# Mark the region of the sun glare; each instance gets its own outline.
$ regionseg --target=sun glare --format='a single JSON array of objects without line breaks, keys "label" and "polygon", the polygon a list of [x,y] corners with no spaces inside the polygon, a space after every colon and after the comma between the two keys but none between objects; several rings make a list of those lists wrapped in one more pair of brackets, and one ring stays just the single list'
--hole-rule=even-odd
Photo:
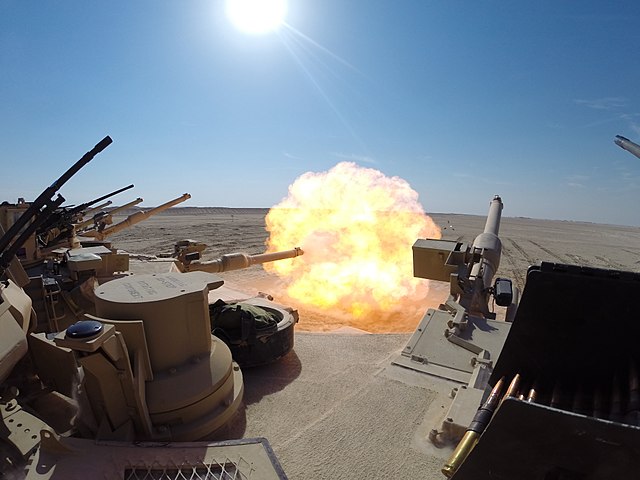
[{"label": "sun glare", "polygon": [[287,5],[286,0],[226,0],[226,11],[229,18],[234,25],[240,30],[246,33],[253,34],[261,34],[270,32],[276,30],[283,24],[287,9]]}]

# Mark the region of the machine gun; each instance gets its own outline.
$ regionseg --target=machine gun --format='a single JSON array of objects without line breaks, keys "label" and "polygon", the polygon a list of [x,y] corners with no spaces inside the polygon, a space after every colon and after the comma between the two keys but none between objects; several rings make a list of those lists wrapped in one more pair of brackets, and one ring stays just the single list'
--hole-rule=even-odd
[{"label": "machine gun", "polygon": [[[138,198],[121,206],[113,208],[107,212],[103,211],[99,211],[87,219],[75,225],[76,232],[80,233],[94,229],[101,231],[108,225],[111,225],[113,221],[113,215],[139,204],[144,200],[140,196]],[[89,215],[90,211],[85,212],[85,216]]]},{"label": "machine gun", "polygon": [[[100,241],[104,240],[107,236],[111,235],[145,220],[151,216],[166,210],[191,198],[189,192],[147,211],[139,211],[132,214],[122,221],[117,224],[107,227],[103,224],[103,228],[99,228],[92,230],[88,230],[82,233],[82,236],[88,237],[92,237]],[[132,203],[122,207],[123,208],[131,205],[133,202]],[[134,202],[139,203],[136,199]]]},{"label": "machine gun", "polygon": [[616,135],[614,139],[614,143],[624,149],[628,151],[640,159],[640,145],[639,145],[624,137],[620,135]]},{"label": "machine gun", "polygon": [[55,211],[66,200],[59,194],[55,195],[64,184],[99,153],[112,143],[112,138],[106,136],[62,175],[48,187],[33,201],[25,212],[7,230],[5,234],[0,237],[0,277],[2,277],[18,251],[31,235],[44,226]]},{"label": "machine gun", "polygon": [[38,237],[44,246],[50,245],[56,242],[63,235],[68,233],[72,235],[74,231],[74,224],[78,222],[87,212],[88,208],[95,204],[129,189],[133,188],[134,184],[131,184],[90,201],[71,208],[63,207],[55,210],[37,231]]},{"label": "machine gun", "polygon": [[84,211],[83,214],[85,216],[90,216],[109,206],[113,203],[113,202],[109,200],[101,204],[90,208]]},{"label": "machine gun", "polygon": [[[394,364],[450,381],[452,402],[440,425],[430,431],[429,438],[436,447],[457,445],[442,468],[444,476],[458,480],[487,480],[495,478],[544,479],[603,479],[633,477],[640,467],[637,445],[640,441],[640,378],[638,374],[640,359],[636,345],[640,327],[633,314],[640,289],[640,273],[543,262],[528,269],[525,287],[520,300],[517,291],[500,278],[492,282],[500,257],[500,243],[497,237],[502,203],[497,197],[492,201],[484,232],[477,237],[471,247],[443,240],[418,240],[414,246],[414,274],[419,277],[450,281],[450,296],[438,309],[430,309]],[[498,321],[488,307],[491,296],[498,305],[507,306],[506,321]],[[616,309],[602,296],[602,292],[616,292]]]},{"label": "machine gun", "polygon": [[[502,246],[498,235],[503,204],[500,196],[495,196],[491,202],[484,231],[476,237],[472,245],[466,245],[458,241],[434,239],[418,239],[413,246],[414,277],[450,282],[450,293],[446,301],[436,309],[429,309],[401,354],[393,363],[400,366],[457,383],[455,398],[440,427],[432,430],[429,439],[438,446],[458,442],[463,435],[483,397],[493,365],[499,355],[511,325],[510,321],[515,313],[518,295],[509,279],[494,278],[499,266]],[[505,320],[497,320],[490,307],[491,297],[500,307],[506,307]]]}]

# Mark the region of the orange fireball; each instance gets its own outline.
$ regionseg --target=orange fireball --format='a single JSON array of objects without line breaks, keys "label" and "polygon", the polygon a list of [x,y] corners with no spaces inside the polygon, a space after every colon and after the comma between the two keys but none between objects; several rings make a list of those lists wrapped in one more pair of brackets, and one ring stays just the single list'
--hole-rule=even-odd
[{"label": "orange fireball", "polygon": [[403,309],[403,305],[424,298],[429,284],[424,280],[413,278],[412,246],[417,238],[440,238],[440,230],[425,213],[418,200],[418,195],[405,180],[398,177],[388,177],[375,169],[365,168],[349,162],[342,162],[326,172],[303,174],[289,188],[289,195],[269,211],[266,220],[266,227],[270,235],[267,241],[268,252],[301,246],[306,254],[294,259],[265,264],[265,269],[275,273],[286,281],[288,296],[305,306],[323,310],[328,309],[345,312],[356,318],[384,316]]}]

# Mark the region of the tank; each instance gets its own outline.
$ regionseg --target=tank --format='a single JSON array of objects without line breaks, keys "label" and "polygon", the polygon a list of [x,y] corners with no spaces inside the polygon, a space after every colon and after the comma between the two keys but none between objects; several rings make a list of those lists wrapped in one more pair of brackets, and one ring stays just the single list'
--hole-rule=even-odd
[{"label": "tank", "polygon": [[[73,208],[65,207],[57,190],[77,171],[110,143],[108,136],[32,202],[2,206],[0,273],[0,323],[3,333],[0,345],[0,367],[2,419],[6,432],[1,439],[3,477],[14,465],[19,467],[34,454],[46,455],[46,445],[62,449],[57,436],[67,430],[80,438],[104,441],[194,441],[220,430],[237,415],[243,396],[242,373],[228,346],[211,332],[229,335],[229,331],[216,324],[209,301],[210,292],[223,286],[224,280],[210,272],[239,268],[303,254],[300,249],[268,255],[231,254],[223,257],[217,270],[210,261],[196,270],[196,263],[188,262],[193,271],[177,271],[131,276],[125,271],[128,263],[113,269],[106,268],[109,279],[102,274],[115,251],[103,245],[67,245],[48,251],[38,247],[38,237],[55,230],[49,239],[83,231],[101,242],[106,237],[190,198],[188,193],[146,212],[137,212],[118,224],[104,229],[105,214],[82,222],[81,214],[94,213],[87,207],[127,188]],[[252,326],[253,337],[245,336],[246,316],[242,318],[242,344],[234,343],[246,364],[257,364],[277,359],[292,349],[295,311],[277,305],[264,296],[224,304],[238,310],[267,312],[276,320],[268,335]],[[278,462],[264,439],[248,439],[220,449],[226,457],[228,449],[247,451],[244,458],[257,461],[266,478],[283,478]],[[195,454],[209,474],[240,474],[246,465],[223,460],[205,465],[202,453]],[[41,399],[54,391],[57,401],[47,398],[45,409],[64,410],[43,420],[33,413],[28,397]],[[32,258],[20,260],[17,254],[25,251],[24,245],[36,240]],[[70,478],[60,465],[53,478]],[[26,469],[27,476],[38,478],[43,472]],[[130,475],[147,475],[133,466]],[[82,304],[74,294],[78,292],[85,298]],[[141,202],[140,198],[117,211]],[[38,309],[46,320],[38,322]],[[26,373],[33,382],[23,381]],[[197,451],[210,447],[203,443]]]},{"label": "tank", "polygon": [[[174,250],[175,271],[120,276],[99,284],[94,291],[94,310],[64,328],[37,332],[38,318],[26,289],[31,281],[16,258],[18,237],[25,242],[34,232],[38,217],[19,221],[10,238],[1,237],[0,358],[3,473],[30,478],[446,478],[604,479],[633,477],[637,471],[638,387],[634,316],[638,273],[544,260],[510,280],[501,272],[534,257],[516,241],[513,228],[503,235],[502,198],[496,195],[489,203],[489,212],[466,242],[460,218],[446,239],[417,239],[412,248],[415,277],[444,286],[442,302],[428,309],[412,334],[370,334],[354,331],[296,334],[296,345],[277,362],[252,368],[240,368],[227,345],[212,333],[212,307],[219,299],[232,306],[236,292],[226,291],[222,271],[272,258],[234,253],[211,262],[198,262],[204,247],[197,241],[183,241]],[[53,189],[32,213],[60,207]],[[95,259],[78,257],[76,273],[81,274]],[[535,251],[560,259],[549,245],[540,244]],[[597,256],[615,265],[612,250],[601,250]],[[288,259],[302,252],[295,249],[281,254]],[[267,297],[249,296],[243,299],[271,301]]]}]

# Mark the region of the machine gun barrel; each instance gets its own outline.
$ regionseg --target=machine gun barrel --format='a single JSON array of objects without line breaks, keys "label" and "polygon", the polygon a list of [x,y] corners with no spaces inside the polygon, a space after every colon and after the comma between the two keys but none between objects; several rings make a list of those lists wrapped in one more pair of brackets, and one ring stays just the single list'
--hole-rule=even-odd
[{"label": "machine gun barrel", "polygon": [[99,240],[104,240],[107,236],[111,235],[140,222],[155,214],[159,213],[187,200],[191,198],[191,196],[188,192],[183,195],[147,211],[139,211],[127,217],[126,219],[119,223],[111,226],[99,232],[97,231],[93,232],[92,236]]},{"label": "machine gun barrel", "polygon": [[640,146],[627,138],[620,135],[616,135],[614,139],[614,143],[615,143],[622,148],[628,151],[640,159]]},{"label": "machine gun barrel", "polygon": [[109,215],[113,215],[120,212],[137,205],[143,201],[143,198],[139,197],[134,200],[123,205],[118,207],[116,207],[109,211]]},{"label": "machine gun barrel", "polygon": [[498,236],[503,205],[502,201],[500,196],[496,195],[491,202],[483,233],[477,236],[472,247],[483,250],[482,260],[473,266],[471,273],[472,276],[482,275],[483,281],[485,288],[489,288],[492,284],[492,280],[500,264],[501,250],[501,242]]},{"label": "machine gun barrel", "polygon": [[500,196],[496,195],[490,204],[490,208],[487,217],[483,234],[484,233],[492,234],[497,236],[499,234],[499,230],[501,218],[501,214],[503,206],[502,201]]},{"label": "machine gun barrel", "polygon": [[[134,206],[142,202],[143,200],[140,196],[138,198],[130,202],[118,207],[116,207],[104,214],[97,214],[86,220],[80,223],[75,226],[78,231],[91,225],[92,223],[103,222],[105,218],[109,217],[109,218],[118,213]],[[107,202],[109,205],[113,202]],[[100,216],[98,219],[98,215]]]},{"label": "machine gun barrel", "polygon": [[109,200],[97,206],[88,209],[84,211],[84,215],[86,216],[91,215],[106,207],[111,205],[113,202]]},{"label": "machine gun barrel", "polygon": [[31,203],[29,207],[15,222],[0,239],[0,277],[11,262],[16,253],[30,236],[47,221],[50,216],[64,201],[64,197],[58,194],[54,200],[53,196],[66,182],[99,153],[112,143],[112,139],[107,135],[88,152],[83,155],[79,160],[48,187]]},{"label": "machine gun barrel", "polygon": [[294,249],[278,252],[250,255],[243,253],[233,253],[224,255],[217,259],[205,262],[196,262],[185,264],[183,268],[187,271],[205,271],[211,273],[216,273],[247,268],[254,265],[296,257],[304,254],[304,250],[296,246]]},{"label": "machine gun barrel", "polygon": [[48,187],[31,203],[29,207],[8,230],[0,239],[0,252],[4,252],[13,239],[34,216],[38,215],[44,207],[52,202],[52,197],[66,182],[99,153],[112,143],[112,139],[108,136],[106,136],[62,175]]},{"label": "machine gun barrel", "polygon": [[46,223],[39,229],[39,233],[43,233],[55,226],[62,230],[66,230],[74,220],[75,216],[79,214],[86,214],[86,209],[97,203],[134,187],[134,184],[129,185],[92,200],[68,209],[64,207],[59,211],[50,216]]},{"label": "machine gun barrel", "polygon": [[[69,210],[69,213],[73,215],[73,214],[83,212],[89,207],[97,203],[130,189],[134,187],[134,183],[129,185],[121,188],[112,192],[90,201],[77,206]],[[111,204],[111,202],[108,203]]]}]

